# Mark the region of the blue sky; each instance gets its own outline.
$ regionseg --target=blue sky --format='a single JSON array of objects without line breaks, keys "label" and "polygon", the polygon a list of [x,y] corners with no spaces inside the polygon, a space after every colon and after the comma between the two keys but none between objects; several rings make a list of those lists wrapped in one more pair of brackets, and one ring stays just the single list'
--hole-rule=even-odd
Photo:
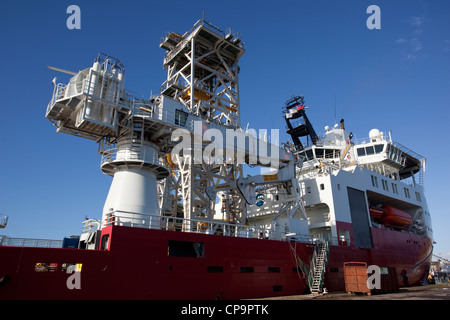
[{"label": "blue sky", "polygon": [[[252,128],[280,128],[281,140],[287,140],[280,108],[293,94],[305,94],[308,114],[318,133],[324,133],[324,127],[344,118],[348,130],[353,132],[356,138],[365,138],[373,127],[386,132],[392,130],[393,139],[425,156],[428,160],[425,178],[426,196],[432,216],[436,244],[435,253],[450,256],[448,185],[450,178],[446,163],[450,156],[448,127],[450,94],[450,3],[446,0],[416,1],[343,0],[339,1],[255,1],[251,0],[233,1],[18,1],[0,3],[0,24],[2,75],[0,82],[2,96],[0,126],[0,214],[10,215],[9,226],[1,232],[10,236],[60,239],[73,234],[79,234],[84,216],[99,218],[112,179],[99,171],[100,159],[94,142],[56,133],[54,128],[44,116],[46,107],[51,98],[53,77],[58,76],[58,82],[68,82],[69,76],[46,69],[46,64],[75,71],[89,67],[99,52],[105,52],[121,60],[126,68],[126,88],[147,97],[152,90],[156,94],[166,77],[162,62],[165,51],[159,48],[159,40],[168,30],[184,34],[205,13],[206,19],[223,29],[231,27],[242,35],[246,51],[240,62],[240,89],[242,126],[249,122]],[[366,26],[367,6],[377,4],[381,10],[381,30],[369,30]],[[68,30],[66,9],[73,3],[81,8],[81,30]]]}]

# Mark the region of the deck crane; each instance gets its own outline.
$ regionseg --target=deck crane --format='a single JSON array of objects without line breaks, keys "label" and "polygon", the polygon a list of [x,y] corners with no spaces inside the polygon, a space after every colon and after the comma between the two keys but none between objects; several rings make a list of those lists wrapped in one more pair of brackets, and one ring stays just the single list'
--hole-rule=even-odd
[{"label": "deck crane", "polygon": [[287,184],[287,189],[290,194],[300,196],[300,192],[298,182],[295,176],[295,168],[296,162],[294,159],[286,165],[275,172],[276,173],[263,174],[252,176],[242,177],[230,183],[224,183],[209,187],[206,190],[208,197],[212,200],[214,200],[218,191],[230,190],[237,189],[249,205],[252,205],[256,203],[256,186],[263,185],[267,185],[284,183]]}]

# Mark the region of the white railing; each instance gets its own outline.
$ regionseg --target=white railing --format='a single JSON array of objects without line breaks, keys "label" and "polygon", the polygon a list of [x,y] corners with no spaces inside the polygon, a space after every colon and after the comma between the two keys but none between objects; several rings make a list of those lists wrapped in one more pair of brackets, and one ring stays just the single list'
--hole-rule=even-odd
[{"label": "white railing", "polygon": [[281,238],[275,239],[275,234],[280,234],[273,230],[254,226],[235,224],[220,220],[202,219],[191,219],[165,216],[135,213],[126,211],[114,210],[109,213],[107,220],[103,222],[103,227],[111,225],[135,227],[139,228],[154,229],[170,231],[175,231],[217,235],[261,239],[268,239],[295,241],[312,243],[314,239],[308,235],[300,235],[292,233],[285,233],[281,232]]},{"label": "white railing", "polygon": [[[153,164],[163,166],[159,163],[158,154],[153,151],[154,150],[149,151],[144,147],[142,149],[140,144],[136,144],[135,146],[127,147],[121,147],[120,149],[114,148],[102,151],[101,166],[107,163],[110,163],[116,161],[139,161]],[[117,156],[119,152],[119,157]]]},{"label": "white railing", "polygon": [[381,142],[387,142],[393,146],[397,148],[404,153],[410,156],[419,160],[425,159],[425,157],[414,151],[396,141],[392,141],[385,136],[383,136],[379,138],[376,138],[382,140],[380,141],[373,142],[370,138],[363,138],[355,139],[355,145],[358,145]]},{"label": "white railing", "polygon": [[48,114],[53,106],[56,102],[58,100],[64,97],[67,85],[62,83],[58,83],[57,85],[56,83],[54,90],[51,101],[49,103],[47,107],[46,114]]},{"label": "white railing", "polygon": [[[129,107],[122,104],[122,103],[119,99],[123,93],[121,87],[120,81],[117,79],[110,79],[105,75],[100,72],[91,70],[87,77],[79,81],[73,82],[66,84],[61,83],[55,84],[53,95],[51,100],[47,107],[47,114],[53,106],[58,100],[72,97],[80,95],[85,95],[110,104],[117,107],[122,106]],[[98,80],[94,77],[101,79],[101,83],[97,83]],[[106,88],[104,84],[108,84]]]},{"label": "white railing", "polygon": [[62,83],[60,83],[56,85],[56,88],[55,93],[53,97],[53,102],[62,98],[65,96],[65,92],[66,92],[67,85]]},{"label": "white railing", "polygon": [[96,231],[101,229],[101,222],[95,219],[86,219],[88,220],[84,220],[82,224],[83,224],[82,229],[82,233],[88,233]]},{"label": "white railing", "polygon": [[62,246],[62,240],[37,239],[27,238],[13,238],[5,236],[0,236],[0,246],[4,246],[25,247],[29,247],[52,248],[61,248]]},{"label": "white railing", "polygon": [[408,154],[410,156],[419,160],[424,159],[425,159],[425,157],[410,149],[399,143],[394,141],[395,142],[392,142],[393,145],[398,148],[404,153]]},{"label": "white railing", "polygon": [[107,220],[103,226],[113,225],[124,226],[171,231],[179,231],[209,234],[216,234],[230,236],[253,238],[270,238],[272,231],[268,229],[260,228],[252,226],[240,225],[218,220],[204,219],[192,219],[154,215],[137,213],[119,210],[115,210],[110,212]]},{"label": "white railing", "polygon": [[[244,43],[240,38],[240,34],[234,31],[229,27],[225,32],[219,28],[211,23],[201,19],[196,22],[192,28],[180,37],[180,40],[176,46],[172,51],[168,51],[164,59],[164,65],[168,62],[177,54],[183,49],[186,44],[190,40],[189,36],[200,26],[205,26],[210,30],[220,35],[225,38],[227,34],[233,35],[233,38],[237,41],[238,38],[240,42],[233,42],[239,47],[244,48]],[[166,37],[164,37],[160,40],[160,44],[165,41]]]}]

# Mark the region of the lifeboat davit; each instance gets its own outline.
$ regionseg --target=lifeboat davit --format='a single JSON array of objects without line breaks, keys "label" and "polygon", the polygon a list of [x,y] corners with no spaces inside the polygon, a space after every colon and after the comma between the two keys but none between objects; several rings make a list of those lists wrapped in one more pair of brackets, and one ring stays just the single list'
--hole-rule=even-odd
[{"label": "lifeboat davit", "polygon": [[412,219],[410,215],[404,211],[398,209],[391,206],[385,205],[387,206],[383,206],[383,209],[384,213],[381,218],[379,218],[380,222],[381,222],[387,226],[395,227],[398,228],[407,229],[412,223]]}]

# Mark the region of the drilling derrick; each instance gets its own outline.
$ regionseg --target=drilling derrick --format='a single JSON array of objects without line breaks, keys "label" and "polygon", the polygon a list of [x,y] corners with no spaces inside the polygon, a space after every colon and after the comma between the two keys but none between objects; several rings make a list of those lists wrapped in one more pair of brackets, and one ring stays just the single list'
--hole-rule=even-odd
[{"label": "drilling derrick", "polygon": [[203,20],[199,20],[192,29],[183,35],[172,32],[167,33],[160,43],[160,47],[167,50],[164,60],[164,66],[167,70],[167,80],[162,84],[161,93],[183,103],[193,114],[203,116],[235,128],[240,127],[239,93],[238,76],[239,70],[238,61],[244,53],[243,44],[238,34],[229,29],[225,31]]},{"label": "drilling derrick", "polygon": [[[160,47],[167,50],[164,60],[164,66],[167,70],[167,80],[162,84],[161,89],[162,94],[182,103],[193,114],[214,123],[234,129],[240,128],[240,113],[238,76],[239,72],[238,61],[244,53],[243,44],[238,34],[229,29],[224,31],[204,20],[199,20],[191,30],[182,35],[174,32],[169,32],[161,39]],[[203,217],[211,219],[217,212],[204,191],[206,187],[230,181],[235,181],[242,173],[242,164],[232,163],[224,158],[220,163],[194,163],[191,155],[178,156],[173,176],[178,178],[171,181],[178,186],[183,202],[184,218]],[[235,190],[221,193],[219,206],[222,216],[218,218],[234,222],[244,222],[243,213],[245,209],[242,199]],[[194,146],[200,148],[203,152],[203,146]]]}]

